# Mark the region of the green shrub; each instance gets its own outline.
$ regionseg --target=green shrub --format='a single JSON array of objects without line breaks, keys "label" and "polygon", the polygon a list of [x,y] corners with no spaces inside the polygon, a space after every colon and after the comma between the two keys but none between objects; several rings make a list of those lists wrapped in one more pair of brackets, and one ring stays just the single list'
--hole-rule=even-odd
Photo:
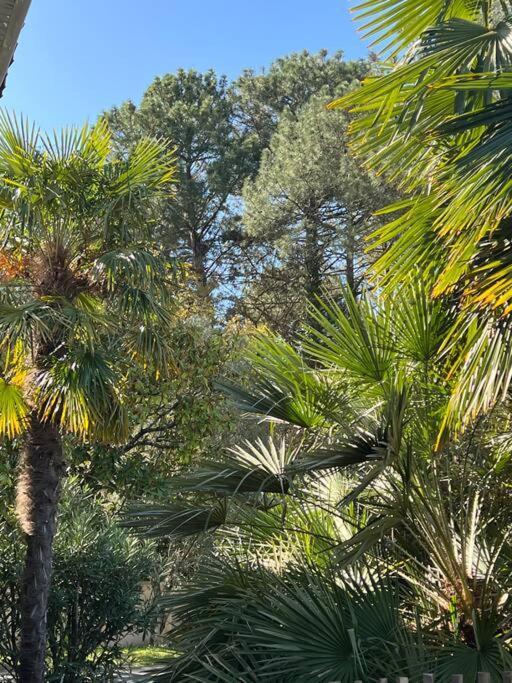
[{"label": "green shrub", "polygon": [[[65,683],[109,680],[124,659],[119,643],[126,633],[149,630],[152,626],[154,612],[151,604],[141,602],[141,581],[150,578],[156,567],[156,555],[151,545],[134,539],[117,526],[115,519],[107,513],[98,499],[73,482],[66,484],[55,546],[55,560],[48,616],[48,669],[47,680]],[[17,529],[8,515],[4,515],[0,528],[0,581],[3,588],[0,598],[0,659],[16,679],[17,660],[16,649],[19,626],[19,579],[22,566],[22,557]]]}]

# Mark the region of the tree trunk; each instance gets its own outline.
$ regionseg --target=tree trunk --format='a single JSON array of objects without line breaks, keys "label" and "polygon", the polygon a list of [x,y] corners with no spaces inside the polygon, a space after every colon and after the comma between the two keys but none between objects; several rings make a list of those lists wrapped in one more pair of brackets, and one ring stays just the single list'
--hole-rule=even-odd
[{"label": "tree trunk", "polygon": [[311,307],[318,305],[317,297],[321,295],[322,287],[322,276],[321,272],[322,264],[322,249],[319,238],[318,227],[314,219],[309,218],[305,222],[305,285],[308,310],[306,321],[309,326],[314,329],[318,329],[318,323],[311,314]]},{"label": "tree trunk", "polygon": [[202,289],[206,289],[208,282],[205,260],[205,254],[206,250],[203,242],[197,234],[195,230],[191,229],[189,233],[190,245],[192,256],[192,265]]},{"label": "tree trunk", "polygon": [[316,298],[321,292],[322,281],[321,268],[322,262],[321,247],[319,240],[318,228],[314,220],[307,220],[305,223],[305,257],[306,283],[306,290],[308,301],[313,304],[316,304]]},{"label": "tree trunk", "polygon": [[21,683],[43,683],[45,676],[46,630],[48,598],[51,580],[53,555],[53,544],[56,528],[56,518],[63,464],[61,439],[57,428],[53,424],[41,422],[36,415],[32,415],[26,444],[22,454],[17,497],[17,512],[26,539],[26,556],[22,582],[21,615],[20,674]]},{"label": "tree trunk", "polygon": [[194,180],[192,167],[192,163],[189,159],[185,165],[184,171],[185,181],[185,185],[188,186],[189,193],[185,208],[185,215],[188,226],[189,245],[191,250],[192,261],[192,265],[197,277],[204,295],[208,283],[205,260],[207,249],[200,232],[197,227],[197,217],[196,206],[191,200],[190,189],[194,187]]},{"label": "tree trunk", "polygon": [[355,241],[351,226],[350,226],[346,241],[346,252],[345,256],[346,266],[346,285],[356,298],[358,293],[357,290],[355,275],[355,256],[356,252]]}]

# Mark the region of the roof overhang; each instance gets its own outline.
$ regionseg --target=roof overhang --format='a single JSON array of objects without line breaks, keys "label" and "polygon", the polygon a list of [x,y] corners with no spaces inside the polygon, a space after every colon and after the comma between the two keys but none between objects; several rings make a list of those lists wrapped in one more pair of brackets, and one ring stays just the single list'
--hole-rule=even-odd
[{"label": "roof overhang", "polygon": [[14,53],[18,42],[19,35],[24,24],[31,0],[0,0],[0,98],[5,87],[5,81],[8,70],[12,62]]}]

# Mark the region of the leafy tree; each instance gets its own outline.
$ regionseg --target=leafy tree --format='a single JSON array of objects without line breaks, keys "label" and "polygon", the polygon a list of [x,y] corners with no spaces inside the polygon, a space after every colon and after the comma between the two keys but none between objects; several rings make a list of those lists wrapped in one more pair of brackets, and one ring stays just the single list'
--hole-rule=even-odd
[{"label": "leafy tree", "polygon": [[126,406],[132,428],[129,438],[123,444],[84,443],[75,438],[68,440],[68,468],[96,491],[107,492],[116,496],[120,504],[140,498],[147,498],[153,501],[164,499],[169,495],[168,484],[169,477],[198,458],[216,454],[229,439],[238,421],[232,407],[214,390],[213,383],[218,376],[229,372],[229,368],[239,354],[238,348],[243,345],[243,336],[238,329],[219,329],[204,311],[204,304],[196,302],[195,308],[188,295],[183,301],[178,295],[172,327],[164,332],[166,343],[173,351],[167,375],[160,378],[156,387],[153,374],[136,372],[127,379],[127,394]]},{"label": "leafy tree", "polygon": [[253,146],[250,138],[235,124],[233,99],[225,78],[216,76],[212,70],[202,74],[195,71],[180,70],[175,74],[169,74],[155,80],[146,92],[138,109],[130,101],[106,114],[115,132],[118,145],[125,152],[143,135],[170,138],[177,147],[178,175],[179,181],[175,198],[162,205],[160,236],[166,246],[177,250],[179,255],[190,262],[201,285],[205,288],[222,267],[224,254],[229,245],[223,238],[233,211],[231,200],[240,190],[242,182],[252,164]]},{"label": "leafy tree", "polygon": [[0,189],[2,212],[0,335],[2,339],[3,375],[0,388],[0,428],[5,437],[24,437],[19,470],[17,510],[27,549],[22,582],[20,661],[20,679],[25,683],[41,683],[45,678],[46,620],[60,484],[64,470],[62,436],[69,432],[81,438],[121,443],[130,433],[124,399],[125,377],[137,363],[148,370],[167,365],[168,353],[158,332],[169,323],[170,274],[156,247],[151,244],[153,199],[169,191],[174,175],[174,157],[165,144],[148,138],[141,139],[126,158],[112,160],[112,139],[105,122],[47,137],[22,121],[5,119],[0,127]]},{"label": "leafy tree", "polygon": [[341,113],[326,111],[324,96],[312,97],[297,114],[287,110],[282,114],[268,149],[264,152],[257,177],[245,184],[243,224],[248,237],[257,247],[259,269],[244,269],[244,281],[248,283],[241,309],[257,321],[271,322],[273,329],[290,334],[305,317],[306,303],[314,302],[325,286],[336,287],[340,277],[355,294],[360,290],[366,267],[363,239],[372,223],[371,214],[388,199],[385,187],[360,167],[347,152],[347,117]]}]

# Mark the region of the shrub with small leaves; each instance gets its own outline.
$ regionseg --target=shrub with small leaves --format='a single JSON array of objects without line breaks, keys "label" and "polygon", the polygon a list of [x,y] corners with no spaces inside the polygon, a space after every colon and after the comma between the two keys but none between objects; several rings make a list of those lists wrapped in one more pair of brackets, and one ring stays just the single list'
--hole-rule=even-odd
[{"label": "shrub with small leaves", "polygon": [[[119,642],[127,633],[148,631],[152,627],[155,614],[151,602],[141,602],[141,582],[152,577],[157,568],[157,557],[152,545],[129,536],[116,522],[96,497],[72,480],[65,487],[55,547],[55,556],[48,616],[48,667],[47,680],[68,683],[110,680],[124,660]],[[0,660],[17,681],[17,646],[19,631],[19,591],[22,557],[17,529],[7,513],[0,522],[0,579],[2,587],[0,598]]]}]

